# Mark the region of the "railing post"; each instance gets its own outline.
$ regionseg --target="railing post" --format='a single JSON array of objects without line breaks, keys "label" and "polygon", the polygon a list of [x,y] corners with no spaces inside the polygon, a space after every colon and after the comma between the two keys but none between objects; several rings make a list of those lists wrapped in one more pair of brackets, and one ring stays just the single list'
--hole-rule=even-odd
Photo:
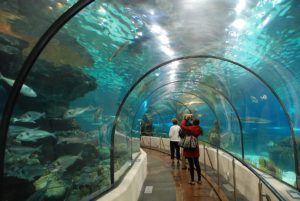
[{"label": "railing post", "polygon": [[149,136],[150,138],[149,142],[150,146],[150,150],[152,148],[151,144],[151,140],[152,138],[153,137]]},{"label": "railing post", "polygon": [[204,158],[204,170],[206,174],[206,157],[205,153],[206,151],[206,147],[205,142],[203,146]]},{"label": "railing post", "polygon": [[165,152],[165,148],[163,140],[161,141],[163,146],[163,149]]},{"label": "railing post", "polygon": [[160,137],[159,148],[160,152],[161,150],[162,137]]},{"label": "railing post", "polygon": [[144,139],[143,141],[143,136],[141,136],[140,141],[140,147],[143,143],[144,145],[145,147]]},{"label": "railing post", "polygon": [[235,167],[235,160],[234,157],[232,161],[233,175],[233,181],[234,195],[234,200],[237,201],[236,190],[236,182]]},{"label": "railing post", "polygon": [[271,200],[270,196],[266,193],[263,193],[262,190],[262,183],[260,179],[259,180],[259,201],[263,201],[264,196],[265,197],[267,201],[271,201]]},{"label": "railing post", "polygon": [[220,187],[220,180],[219,167],[219,150],[217,147],[217,173],[218,183],[218,187]]},{"label": "railing post", "polygon": [[260,178],[259,180],[258,186],[259,196],[259,201],[263,201],[262,196],[262,184]]}]

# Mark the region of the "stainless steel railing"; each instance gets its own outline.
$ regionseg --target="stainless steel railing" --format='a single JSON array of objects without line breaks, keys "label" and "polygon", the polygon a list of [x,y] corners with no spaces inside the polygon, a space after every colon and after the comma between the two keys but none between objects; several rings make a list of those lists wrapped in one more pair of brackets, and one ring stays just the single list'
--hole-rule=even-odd
[{"label": "stainless steel railing", "polygon": [[[259,201],[263,201],[265,197],[266,201],[271,201],[271,199],[270,195],[265,192],[263,192],[263,188],[262,187],[263,185],[267,187],[270,191],[277,199],[281,201],[285,201],[285,197],[284,199],[281,194],[262,177],[256,170],[244,161],[238,158],[231,153],[221,148],[215,146],[207,142],[203,141],[198,141],[202,143],[204,152],[203,158],[204,172],[208,171],[207,170],[207,157],[211,167],[214,169],[213,164],[208,151],[207,146],[209,144],[211,149],[212,148],[216,149],[216,160],[217,165],[216,169],[217,175],[217,183],[219,188],[220,186],[220,165],[219,152],[220,150],[225,153],[232,157],[231,163],[232,169],[232,173],[233,193],[233,197],[234,201],[237,201],[237,192],[236,171],[236,161],[240,162],[240,163],[254,174],[258,180],[258,193],[259,197],[258,199]],[[149,138],[149,146],[144,146],[146,147],[155,149],[161,151],[165,153],[169,153],[169,151],[166,147],[163,139],[167,140],[167,138],[164,138],[160,137],[159,147],[155,146],[154,148],[151,142],[153,137],[149,136],[144,136],[148,138]],[[143,146],[143,136],[141,139],[141,146]]]}]

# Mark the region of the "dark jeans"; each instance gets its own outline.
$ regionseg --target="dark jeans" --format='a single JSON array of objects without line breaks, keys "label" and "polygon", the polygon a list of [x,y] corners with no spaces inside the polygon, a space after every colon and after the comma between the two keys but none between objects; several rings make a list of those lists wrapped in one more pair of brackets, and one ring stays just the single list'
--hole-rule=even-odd
[{"label": "dark jeans", "polygon": [[174,159],[174,154],[176,149],[176,157],[178,161],[180,158],[180,148],[178,144],[179,142],[174,141],[170,141],[170,147],[171,155],[171,159]]},{"label": "dark jeans", "polygon": [[196,168],[198,179],[199,182],[201,179],[201,170],[198,158],[187,158],[189,163],[189,168],[191,179],[191,181],[194,181],[194,165]]}]

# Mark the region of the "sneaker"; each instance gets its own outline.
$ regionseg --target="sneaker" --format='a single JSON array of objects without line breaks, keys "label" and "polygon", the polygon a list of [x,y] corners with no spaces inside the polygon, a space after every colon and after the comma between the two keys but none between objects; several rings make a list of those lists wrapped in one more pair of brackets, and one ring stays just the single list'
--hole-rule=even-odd
[{"label": "sneaker", "polygon": [[202,184],[202,181],[200,180],[196,182],[199,184]]},{"label": "sneaker", "polygon": [[188,168],[186,167],[182,167],[183,170],[186,170]]},{"label": "sneaker", "polygon": [[191,185],[195,185],[195,182],[194,181],[190,181],[189,184]]}]

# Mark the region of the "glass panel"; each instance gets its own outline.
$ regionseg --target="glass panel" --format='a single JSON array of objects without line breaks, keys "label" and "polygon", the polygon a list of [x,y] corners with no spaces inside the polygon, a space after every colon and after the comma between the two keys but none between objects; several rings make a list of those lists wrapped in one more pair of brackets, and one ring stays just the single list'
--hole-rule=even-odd
[{"label": "glass panel", "polygon": [[[10,88],[13,82],[8,81],[7,79],[14,80],[16,77],[24,61],[40,37],[53,22],[73,4],[70,2],[44,1],[8,1],[4,0],[0,2],[0,56],[1,60],[0,67],[1,79],[0,92],[1,96],[0,101],[0,114],[2,115],[4,105],[6,102]],[[55,58],[50,56],[43,58],[48,61],[54,62]],[[27,84],[32,85],[31,81],[27,81]]]},{"label": "glass panel", "polygon": [[[97,76],[97,70],[91,70],[95,63],[92,55],[85,43],[72,33],[79,30],[86,34],[89,30],[82,30],[79,26],[83,14],[79,14],[68,23],[49,43],[32,68],[25,83],[32,89],[35,95],[29,96],[21,91],[21,95],[17,101],[10,127],[6,150],[5,165],[5,189],[12,189],[5,191],[5,197],[11,197],[10,200],[41,199],[35,196],[43,196],[43,199],[54,200],[75,200],[88,199],[101,193],[111,187],[111,161],[110,157],[111,143],[111,132],[117,107],[100,86]],[[94,5],[82,11],[86,17]]]},{"label": "glass panel", "polygon": [[130,130],[131,132],[132,125],[130,115],[130,109],[125,106],[122,111],[122,112],[118,118],[114,138],[114,167],[115,181],[119,180],[120,178],[131,165],[132,155],[132,138]]},{"label": "glass panel", "polygon": [[[37,98],[28,98],[21,94],[14,112],[9,135],[7,153],[12,154],[11,147],[17,145],[21,133],[47,132],[48,139],[56,144],[64,137],[76,137],[86,134],[84,142],[91,137],[96,145],[89,149],[96,149],[93,165],[101,165],[100,172],[107,176],[96,181],[89,188],[79,192],[71,186],[67,186],[67,194],[79,198],[110,187],[109,179],[110,171],[111,132],[117,110],[127,91],[143,74],[156,65],[179,56],[201,54],[219,56],[237,61],[246,66],[261,77],[270,85],[281,100],[290,116],[291,123],[273,93],[252,74],[235,65],[214,58],[186,59],[170,63],[148,75],[131,93],[116,123],[116,131],[123,133],[126,154],[138,149],[130,144],[130,137],[137,136],[141,133],[155,134],[167,132],[168,121],[174,116],[180,116],[186,109],[178,103],[186,101],[184,94],[175,98],[170,96],[174,91],[197,94],[206,104],[204,108],[200,105],[190,107],[196,112],[208,114],[200,118],[206,133],[213,133],[220,126],[220,142],[215,143],[241,157],[241,128],[244,132],[245,158],[253,157],[255,167],[260,167],[259,161],[275,171],[263,170],[280,178],[277,173],[277,166],[282,172],[282,180],[294,185],[295,177],[293,147],[291,143],[291,132],[289,127],[293,125],[297,143],[299,140],[300,108],[298,99],[300,91],[299,64],[299,5],[297,1],[288,0],[280,1],[246,1],[207,1],[116,1],[96,2],[81,12],[62,29],[50,42],[31,71],[25,84],[37,93]],[[0,73],[14,81],[23,62],[38,39],[54,20],[69,8],[76,1],[52,1],[26,2],[5,0],[0,3]],[[41,164],[43,175],[46,164],[56,171],[57,165],[51,164],[62,155],[51,152],[51,148],[40,147],[43,151],[37,150],[25,163],[37,163],[36,156]],[[16,156],[7,157],[6,176],[17,174],[20,168]],[[0,91],[0,111],[2,112],[10,87],[2,76]],[[85,172],[76,176],[74,184],[78,190],[83,185],[80,177],[86,177],[89,165],[84,164]],[[28,197],[36,191],[33,183],[42,175],[38,175],[29,181],[32,188],[21,196]],[[35,121],[19,120],[28,116],[29,111],[36,112]],[[57,175],[52,177],[58,182],[65,182],[70,178]],[[170,97],[175,100],[164,103],[159,103],[164,97]],[[62,150],[63,154],[71,154],[66,144]],[[284,149],[285,158],[278,155],[278,149]],[[81,151],[72,156],[79,159]],[[150,94],[161,87],[160,93]],[[24,176],[17,176],[23,183]],[[25,142],[21,139],[21,146],[25,146]],[[56,77],[63,77],[58,82]],[[39,148],[39,144],[32,147]],[[270,160],[274,162],[276,169]]]},{"label": "glass panel", "polygon": [[[243,134],[245,153],[245,158],[257,167],[272,175],[293,185],[295,181],[293,158],[293,148],[290,144],[287,150],[290,159],[286,160],[275,158],[273,149],[277,150],[278,143],[283,143],[291,138],[288,123],[281,123],[287,120],[277,100],[272,100],[272,91],[265,86],[259,79],[250,72],[239,66],[221,60],[205,58],[203,59],[194,59],[174,62],[167,65],[147,76],[137,87],[135,93],[139,94],[140,100],[147,100],[149,106],[165,99],[167,99],[172,102],[170,94],[175,90],[179,90],[201,94],[205,94],[205,96],[210,105],[213,105],[214,111],[218,118],[215,127],[219,126],[220,134],[216,134],[220,139],[220,147],[225,149],[233,153],[242,159],[241,134],[243,130]],[[284,134],[278,134],[275,138],[274,133],[270,136],[265,128],[274,129],[274,127],[286,128]],[[259,161],[263,161],[264,158],[271,167],[268,169],[276,168],[276,172],[268,170],[259,165]],[[182,94],[180,101],[183,102],[190,99],[187,95],[185,98]],[[214,122],[209,122],[210,130],[206,132],[212,132]],[[278,113],[282,120],[278,120],[278,118],[270,113],[272,110],[274,114]],[[164,113],[164,109],[156,108],[159,113]],[[273,148],[265,146],[266,141],[270,146],[274,146]],[[165,76],[169,79],[158,79]],[[168,105],[169,108],[175,108],[174,106]],[[282,160],[286,165],[280,164]],[[250,88],[247,83],[252,83]],[[187,74],[192,70],[193,74]],[[175,67],[177,71],[173,71]],[[173,116],[177,112],[173,112]],[[153,97],[150,100],[149,96]],[[172,118],[172,115],[167,118]],[[259,138],[254,137],[259,135]],[[278,140],[281,142],[274,142]],[[203,126],[209,127],[204,124]]]}]

